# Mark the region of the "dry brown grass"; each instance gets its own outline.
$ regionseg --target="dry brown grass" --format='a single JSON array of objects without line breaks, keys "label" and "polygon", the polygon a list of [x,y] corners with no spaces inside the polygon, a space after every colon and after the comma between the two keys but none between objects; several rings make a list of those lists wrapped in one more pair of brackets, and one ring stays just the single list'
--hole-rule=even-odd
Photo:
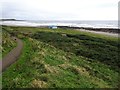
[{"label": "dry brown grass", "polygon": [[80,67],[74,66],[72,67],[75,73],[80,74],[87,75],[88,77],[89,73],[84,67]]},{"label": "dry brown grass", "polygon": [[56,67],[48,65],[45,65],[45,69],[47,70],[47,73],[51,73],[58,74],[59,73],[59,69]]},{"label": "dry brown grass", "polygon": [[34,88],[47,88],[47,83],[43,81],[35,79],[31,82],[31,86]]}]

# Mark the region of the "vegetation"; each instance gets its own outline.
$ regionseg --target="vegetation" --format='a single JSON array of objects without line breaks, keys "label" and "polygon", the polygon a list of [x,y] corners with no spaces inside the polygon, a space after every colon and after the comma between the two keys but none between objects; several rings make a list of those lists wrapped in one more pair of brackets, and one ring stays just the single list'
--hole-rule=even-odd
[{"label": "vegetation", "polygon": [[1,45],[0,44],[0,49],[2,52],[1,56],[2,54],[2,58],[3,57],[9,52],[16,46],[16,42],[13,40],[11,36],[6,30],[7,29],[9,30],[9,28],[7,28],[5,29],[3,26],[2,28],[2,32],[1,30],[2,34],[2,38],[1,36],[2,40]]},{"label": "vegetation", "polygon": [[[13,33],[23,40],[24,44],[24,48],[21,56],[17,62],[16,62],[7,69],[3,74],[3,88],[7,87],[12,88],[16,87],[19,88],[21,87],[26,88],[30,87],[37,88],[91,88],[118,88],[120,84],[119,85],[120,80],[119,77],[120,73],[119,71],[120,67],[120,62],[118,58],[118,44],[119,46],[118,38],[101,35],[92,34],[92,33],[83,32],[72,30],[67,30],[59,29],[55,30],[44,28],[40,29],[42,28],[21,27],[10,27],[9,31]],[[5,28],[9,28],[7,27],[5,26]]]}]

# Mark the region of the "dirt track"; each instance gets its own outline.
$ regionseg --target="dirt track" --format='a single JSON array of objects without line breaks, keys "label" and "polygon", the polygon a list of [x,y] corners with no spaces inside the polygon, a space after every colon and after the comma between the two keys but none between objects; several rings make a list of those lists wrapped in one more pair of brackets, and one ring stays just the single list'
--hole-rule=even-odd
[{"label": "dirt track", "polygon": [[7,69],[7,67],[8,67],[18,59],[22,51],[23,46],[23,42],[19,39],[15,37],[13,37],[14,41],[15,39],[17,43],[17,47],[16,47],[12,50],[1,60],[0,61],[0,73]]}]

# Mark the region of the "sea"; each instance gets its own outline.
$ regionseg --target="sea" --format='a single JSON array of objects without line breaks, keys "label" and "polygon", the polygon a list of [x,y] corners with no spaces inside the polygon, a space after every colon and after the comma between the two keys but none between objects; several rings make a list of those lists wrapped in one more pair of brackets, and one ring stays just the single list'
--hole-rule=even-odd
[{"label": "sea", "polygon": [[98,20],[94,21],[90,20],[92,21],[88,20],[89,21],[85,20],[17,20],[19,21],[15,20],[17,21],[0,21],[0,25],[4,25],[17,26],[31,26],[35,27],[44,26],[52,26],[50,25],[54,26],[52,25],[57,26],[63,26],[78,27],[82,27],[97,28],[111,28],[115,29],[120,28],[117,19],[116,21],[114,20],[104,21],[100,21]]}]

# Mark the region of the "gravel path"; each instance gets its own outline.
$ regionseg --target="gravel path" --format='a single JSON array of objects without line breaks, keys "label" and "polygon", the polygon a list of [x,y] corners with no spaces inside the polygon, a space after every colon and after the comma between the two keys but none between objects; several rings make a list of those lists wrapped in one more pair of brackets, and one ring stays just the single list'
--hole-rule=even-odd
[{"label": "gravel path", "polygon": [[11,37],[15,40],[16,40],[17,44],[17,47],[16,47],[12,50],[1,60],[0,61],[0,72],[2,72],[6,70],[7,68],[8,67],[18,59],[21,54],[23,46],[23,42],[19,39],[15,37]]}]

